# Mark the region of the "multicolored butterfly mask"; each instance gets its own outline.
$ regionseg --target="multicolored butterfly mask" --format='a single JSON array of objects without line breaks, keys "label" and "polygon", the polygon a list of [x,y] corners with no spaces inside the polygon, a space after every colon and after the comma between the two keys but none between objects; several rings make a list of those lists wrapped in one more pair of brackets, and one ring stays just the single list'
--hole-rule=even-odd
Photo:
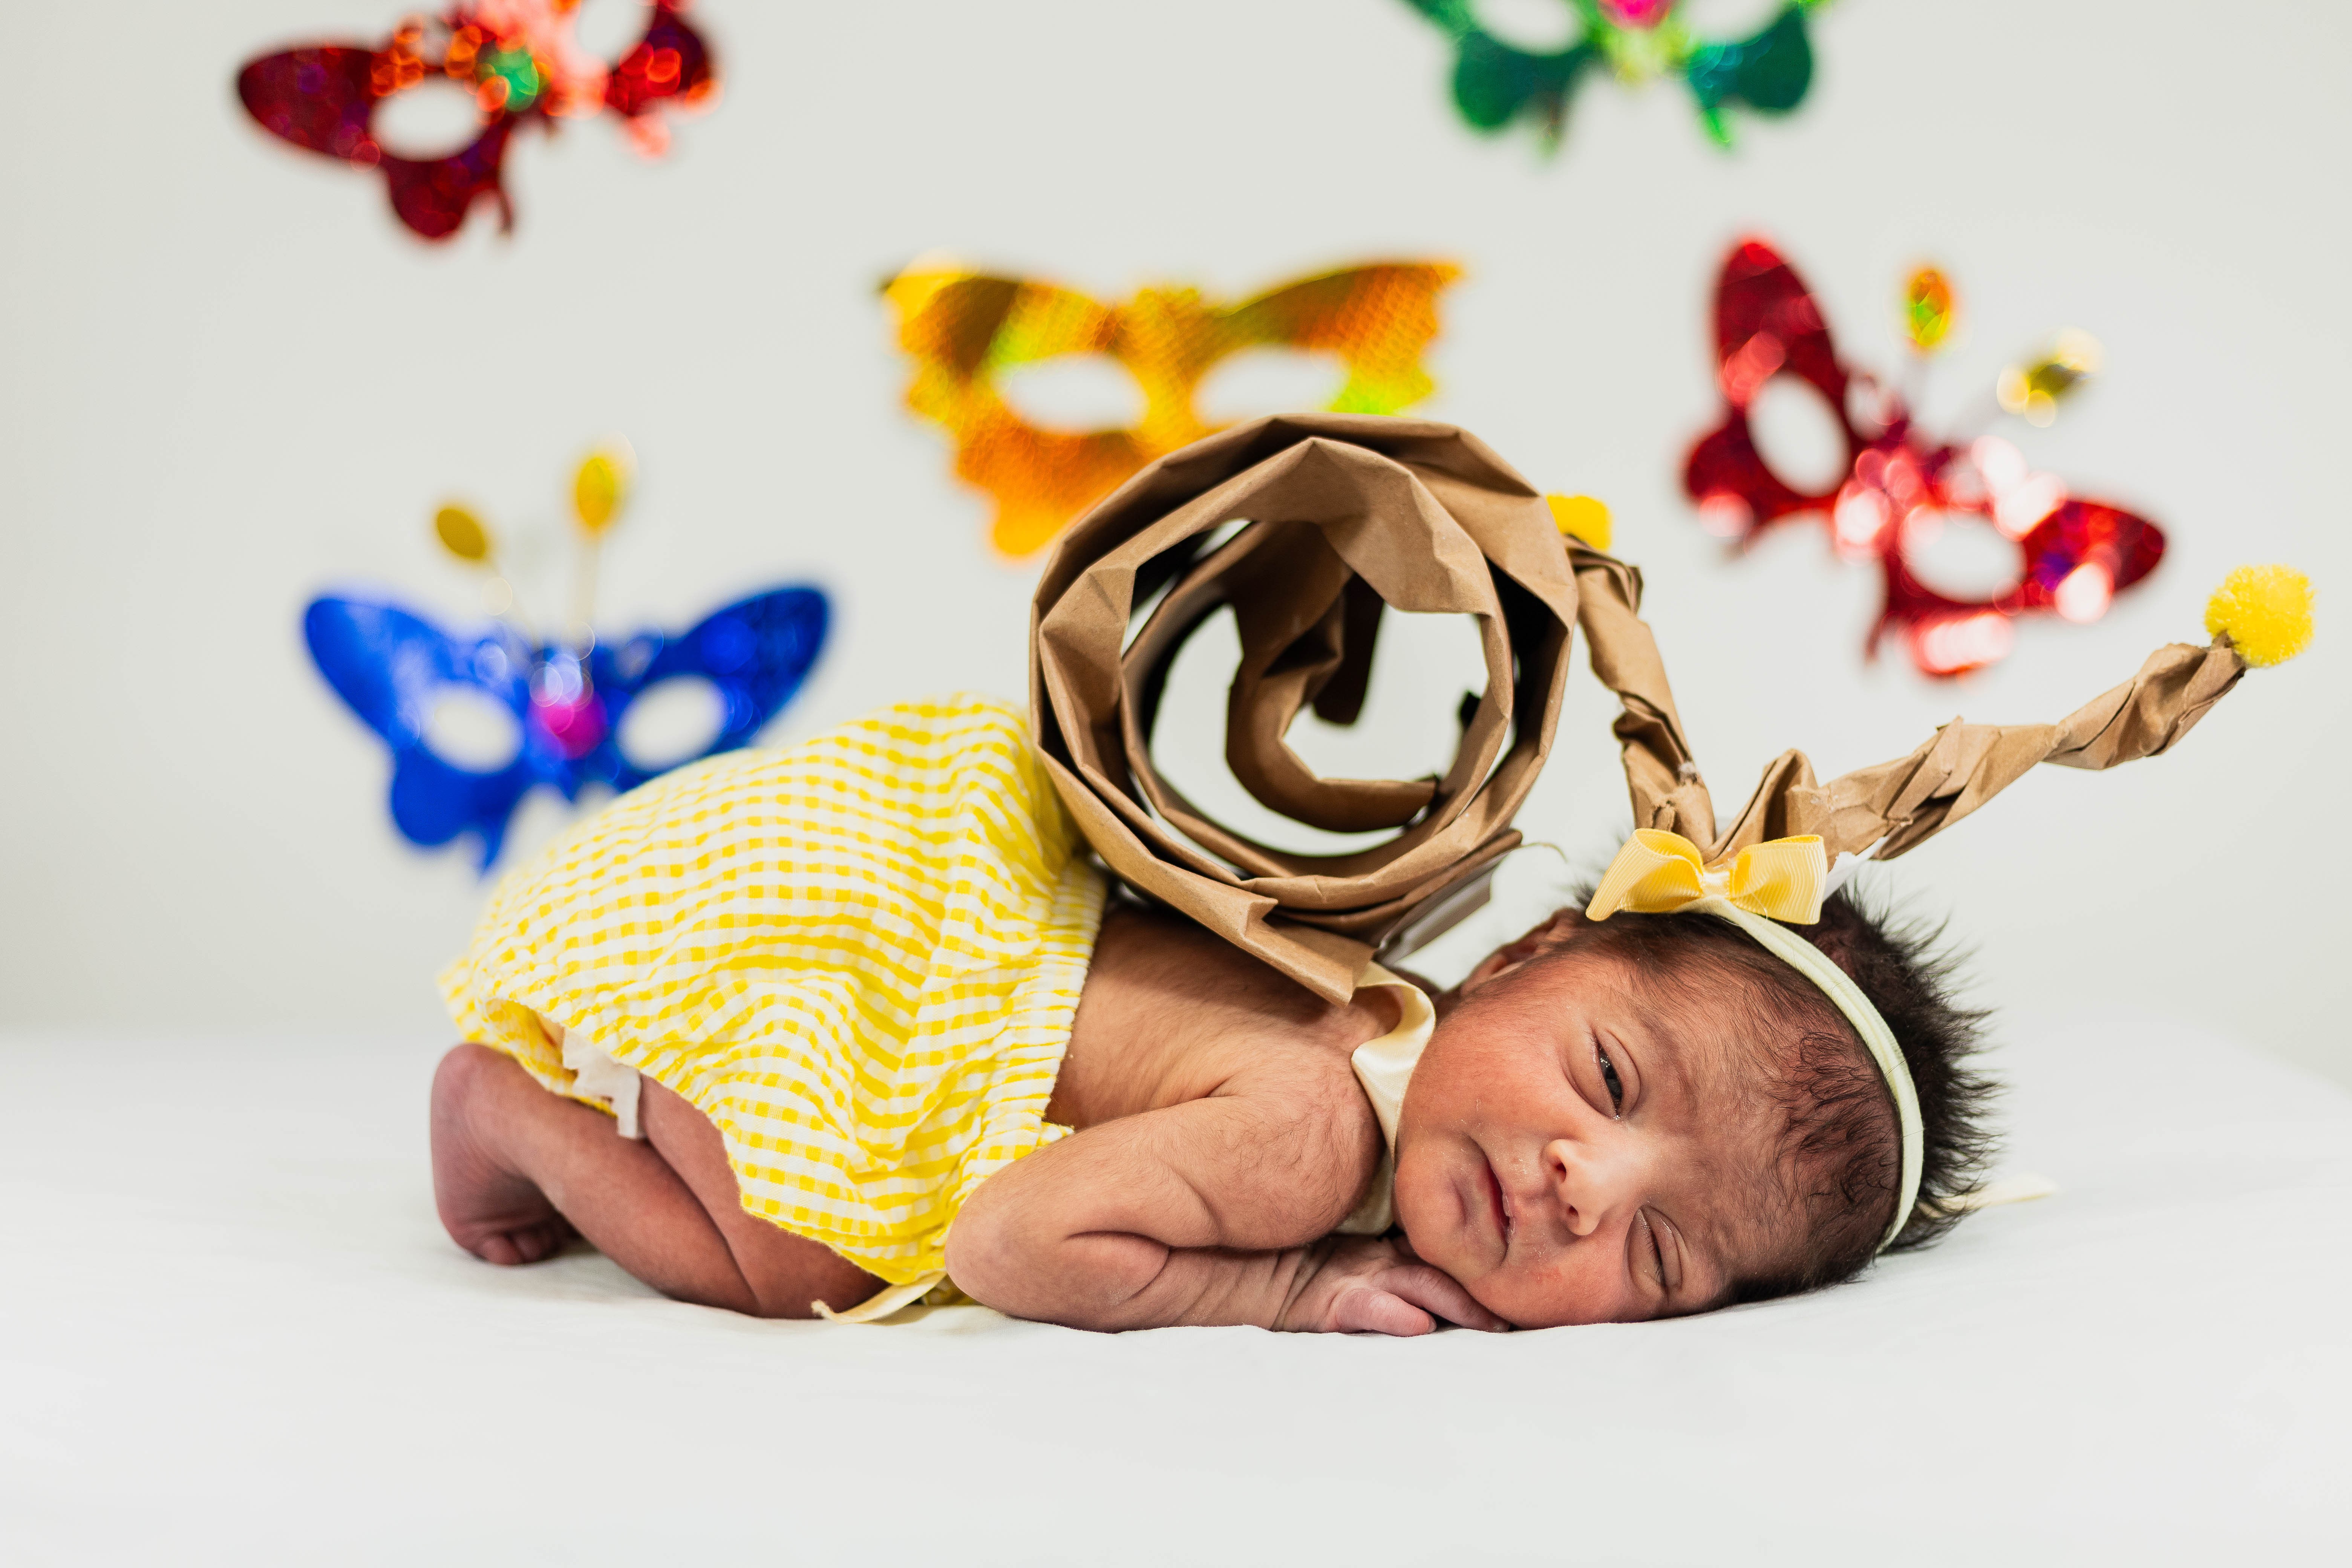
[{"label": "multicolored butterfly mask", "polygon": [[1745,40],[1701,40],[1681,18],[1678,0],[1559,0],[1579,24],[1577,37],[1555,52],[1534,52],[1496,37],[1479,20],[1473,0],[1406,0],[1454,39],[1457,53],[1452,88],[1461,118],[1480,132],[1497,133],[1522,121],[1532,123],[1548,149],[1558,148],[1570,100],[1588,72],[1604,68],[1629,85],[1677,76],[1689,86],[1708,136],[1727,148],[1733,140],[1725,110],[1738,105],[1769,114],[1784,114],[1801,104],[1811,85],[1813,63],[1805,14],[1822,0],[1793,0],[1765,28]]},{"label": "multicolored butterfly mask", "polygon": [[[409,229],[429,240],[453,236],[476,201],[486,196],[498,205],[502,227],[511,227],[512,208],[500,181],[509,140],[520,125],[617,112],[639,151],[658,156],[669,143],[664,107],[707,105],[718,88],[710,50],[702,37],[679,16],[688,0],[652,0],[644,36],[610,66],[583,50],[572,31],[581,0],[473,0],[430,18],[405,19],[384,46],[319,44],[253,58],[238,72],[238,95],[254,121],[286,142],[383,173],[395,214]],[[414,159],[385,149],[374,132],[380,104],[434,78],[446,79],[473,93],[480,119],[469,143],[444,156]]]},{"label": "multicolored butterfly mask", "polygon": [[[1068,521],[1149,463],[1223,426],[1203,420],[1195,398],[1203,377],[1220,362],[1246,348],[1273,347],[1329,353],[1343,363],[1348,377],[1326,411],[1391,415],[1425,397],[1434,389],[1421,357],[1439,330],[1436,299],[1461,271],[1444,263],[1385,263],[1356,267],[1288,284],[1235,305],[1214,302],[1188,287],[1147,288],[1121,304],[1108,305],[1050,282],[919,264],[888,282],[882,291],[898,313],[899,343],[915,365],[906,401],[915,412],[943,426],[957,440],[955,473],[996,500],[992,542],[1006,555],[1025,556],[1047,543]],[[1076,353],[1108,356],[1131,375],[1144,395],[1144,414],[1130,428],[1083,431],[1045,429],[1025,418],[1005,400],[997,378],[1018,367]]]},{"label": "multicolored butterfly mask", "polygon": [[[830,613],[824,594],[804,584],[774,588],[722,606],[680,635],[646,631],[610,647],[586,631],[599,542],[626,500],[628,468],[624,450],[609,448],[591,456],[574,478],[573,509],[584,542],[574,626],[566,637],[543,642],[521,626],[486,528],[464,507],[446,506],[435,521],[445,548],[486,574],[487,600],[501,617],[491,626],[458,636],[384,598],[319,597],[304,612],[305,639],[322,677],[393,753],[390,811],[398,832],[420,847],[436,847],[468,831],[478,836],[484,869],[497,860],[512,812],[530,789],[547,784],[572,801],[592,783],[625,792],[677,765],[748,743],[799,689],[824,643]],[[678,679],[699,679],[716,699],[708,738],[665,757],[646,759],[624,747],[620,730],[631,707],[657,689]],[[437,710],[453,697],[512,719],[511,751],[504,756],[451,757],[435,734]]]},{"label": "multicolored butterfly mask", "polygon": [[[1885,575],[1885,604],[1867,644],[1873,652],[1886,635],[1901,634],[1920,670],[1950,677],[1999,661],[2013,645],[2013,616],[2053,611],[2077,623],[2102,616],[2114,594],[2143,580],[2163,558],[2165,537],[2153,522],[2112,504],[2074,497],[2055,477],[2032,472],[2015,445],[1989,435],[1963,445],[1932,440],[1918,429],[1901,394],[1841,362],[1818,302],[1790,267],[1768,243],[1749,238],[1730,252],[1715,299],[1717,380],[1727,405],[1723,423],[1694,446],[1684,479],[1709,530],[1744,543],[1781,520],[1816,513],[1829,521],[1836,551],[1851,559],[1876,559]],[[1783,374],[1812,388],[1823,398],[1845,445],[1844,479],[1828,491],[1808,491],[1782,479],[1757,448],[1748,415],[1765,384]],[[2015,581],[1999,592],[1969,599],[1941,592],[1920,580],[1912,557],[1944,525],[1973,517],[2015,544],[2020,564]],[[2095,367],[2096,345],[2072,332],[2039,359],[2004,374],[1998,391],[2001,406],[2037,424],[2048,424],[2061,400]],[[1922,356],[1944,342],[1955,316],[1950,286],[1938,271],[1924,268],[1911,279],[1905,300],[1906,333]]]}]

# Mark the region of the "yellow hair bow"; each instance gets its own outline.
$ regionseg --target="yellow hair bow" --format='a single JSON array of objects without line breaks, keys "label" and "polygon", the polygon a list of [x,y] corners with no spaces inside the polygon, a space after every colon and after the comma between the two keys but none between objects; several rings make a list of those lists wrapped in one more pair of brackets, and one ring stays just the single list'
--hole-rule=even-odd
[{"label": "yellow hair bow", "polygon": [[1697,846],[1679,834],[1659,829],[1637,829],[1615,857],[1585,911],[1587,920],[1601,921],[1621,910],[1645,913],[1667,913],[1714,896],[1738,908],[1780,922],[1814,924],[1829,889],[1829,868],[1822,837],[1811,835],[1764,841],[1744,849],[1734,857],[1707,867]]},{"label": "yellow hair bow", "polygon": [[1924,1133],[1915,1085],[1900,1045],[1866,995],[1832,959],[1783,923],[1813,924],[1829,889],[1826,852],[1821,837],[1804,836],[1764,841],[1709,868],[1696,844],[1671,830],[1638,829],[1615,858],[1586,910],[1587,920],[1603,921],[1615,912],[1667,913],[1686,909],[1731,922],[1810,980],[1848,1018],[1887,1084],[1897,1113],[1902,1150],[1898,1205],[1880,1244],[1881,1250],[1894,1242],[1915,1210],[1924,1165]]}]

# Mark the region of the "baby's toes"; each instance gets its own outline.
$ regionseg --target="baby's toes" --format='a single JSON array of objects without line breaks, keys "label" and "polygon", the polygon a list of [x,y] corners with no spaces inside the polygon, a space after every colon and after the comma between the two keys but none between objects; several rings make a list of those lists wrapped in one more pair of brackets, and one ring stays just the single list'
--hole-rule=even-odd
[{"label": "baby's toes", "polygon": [[491,1232],[478,1237],[472,1249],[478,1257],[495,1265],[512,1266],[530,1261],[524,1255],[513,1233]]},{"label": "baby's toes", "polygon": [[519,1235],[518,1245],[525,1255],[525,1261],[535,1262],[561,1252],[579,1233],[559,1214]]},{"label": "baby's toes", "polygon": [[547,1221],[486,1236],[477,1254],[495,1265],[512,1266],[538,1262],[559,1252],[574,1231],[560,1215]]}]

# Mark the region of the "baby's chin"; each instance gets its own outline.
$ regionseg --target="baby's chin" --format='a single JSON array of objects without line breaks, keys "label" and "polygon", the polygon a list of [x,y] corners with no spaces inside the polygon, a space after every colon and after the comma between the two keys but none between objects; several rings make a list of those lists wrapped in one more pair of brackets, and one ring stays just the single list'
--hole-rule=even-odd
[{"label": "baby's chin", "polygon": [[1477,1268],[1475,1242],[1458,1235],[1456,1226],[1433,1223],[1425,1212],[1417,1229],[1402,1180],[1397,1194],[1399,1224],[1416,1256],[1455,1279],[1478,1303],[1518,1329],[1544,1328],[1613,1321],[1609,1307],[1565,1298],[1557,1288],[1549,1289],[1512,1268]]},{"label": "baby's chin", "polygon": [[1459,1280],[1475,1300],[1518,1329],[1526,1330],[1591,1324],[1622,1321],[1615,1300],[1587,1300],[1587,1293],[1562,1289],[1559,1282],[1537,1282],[1512,1269],[1493,1270],[1475,1280]]},{"label": "baby's chin", "polygon": [[1476,1268],[1475,1250],[1449,1226],[1430,1224],[1426,1213],[1418,1231],[1402,1181],[1397,1193],[1399,1224],[1417,1257],[1454,1279],[1479,1304],[1518,1329],[1526,1330],[1640,1320],[1644,1314],[1625,1314],[1621,1301],[1608,1292],[1577,1289],[1574,1280],[1532,1279],[1523,1270],[1507,1268]]},{"label": "baby's chin", "polygon": [[1477,1284],[1463,1281],[1464,1288],[1479,1304],[1511,1324],[1513,1328],[1521,1330],[1559,1326],[1540,1313],[1530,1316],[1525,1311],[1517,1291],[1494,1289],[1494,1277],[1490,1275]]}]

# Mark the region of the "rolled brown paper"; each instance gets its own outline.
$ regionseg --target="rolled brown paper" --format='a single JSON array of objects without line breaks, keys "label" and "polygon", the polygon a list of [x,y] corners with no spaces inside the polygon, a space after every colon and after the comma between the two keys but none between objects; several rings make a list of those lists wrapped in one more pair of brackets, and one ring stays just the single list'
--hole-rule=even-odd
[{"label": "rolled brown paper", "polygon": [[1614,726],[1623,752],[1635,826],[1673,830],[1694,841],[1710,863],[1766,839],[1811,834],[1822,836],[1829,858],[1874,850],[1877,860],[1898,857],[1974,811],[2040,763],[2096,771],[2160,753],[2182,738],[2249,668],[2224,636],[2207,647],[2172,643],[2149,655],[2133,679],[2107,691],[2056,724],[1983,725],[1954,720],[1906,755],[1819,784],[1805,753],[1791,749],[1774,761],[1742,811],[1719,831],[1709,795],[1680,730],[1654,641],[1639,616],[1640,574],[1610,558],[1570,544],[1594,670],[1620,697],[1623,711]]},{"label": "rolled brown paper", "polygon": [[[1963,818],[2040,763],[2096,770],[2161,752],[2187,733],[2248,668],[2228,640],[2161,647],[2127,680],[2055,724],[1947,724],[1907,755],[1821,784],[1801,751],[1782,753],[1729,826],[1719,826],[1641,606],[1640,571],[1559,534],[1537,490],[1475,438],[1445,424],[1402,418],[1329,415],[1274,417],[1224,432],[1155,462],[1076,522],[1049,558],[1033,606],[1032,719],[1047,769],[1083,831],[1113,872],[1328,998],[1346,998],[1367,956],[1410,928],[1425,938],[1520,839],[1510,823],[1551,749],[1574,625],[1583,627],[1593,673],[1621,700],[1616,723],[1635,825],[1680,832],[1714,861],[1765,838],[1818,833],[1827,852],[1896,857]],[[1344,724],[1360,710],[1379,617],[1385,606],[1477,616],[1489,679],[1444,778],[1407,781],[1325,780],[1313,775],[1282,738],[1303,705]],[[1229,704],[1226,753],[1235,777],[1261,802],[1296,820],[1336,831],[1399,830],[1388,842],[1354,855],[1318,857],[1276,850],[1212,823],[1152,770],[1149,742],[1172,655],[1213,610],[1231,604],[1244,647]],[[1210,550],[1212,532],[1242,519],[1247,525]],[[1138,605],[1150,606],[1139,632],[1127,638]]]},{"label": "rolled brown paper", "polygon": [[[1510,825],[1550,751],[1579,602],[1567,552],[1540,493],[1474,437],[1444,424],[1404,418],[1322,414],[1267,418],[1219,434],[1153,463],[1075,523],[1049,557],[1034,600],[1032,628],[1032,721],[1050,775],[1091,844],[1115,874],[1332,1000],[1349,997],[1364,962],[1383,940],[1491,868],[1520,839]],[[1283,739],[1303,706],[1342,724],[1360,712],[1380,616],[1386,606],[1475,618],[1488,679],[1445,775],[1415,780],[1322,779]],[[1223,605],[1234,609],[1243,652],[1229,700],[1225,755],[1235,777],[1256,799],[1292,820],[1336,832],[1396,831],[1376,847],[1344,855],[1294,854],[1259,843],[1209,819],[1156,773],[1150,745],[1167,673],[1177,649]],[[1210,535],[1236,520],[1245,526],[1221,542]]]}]

